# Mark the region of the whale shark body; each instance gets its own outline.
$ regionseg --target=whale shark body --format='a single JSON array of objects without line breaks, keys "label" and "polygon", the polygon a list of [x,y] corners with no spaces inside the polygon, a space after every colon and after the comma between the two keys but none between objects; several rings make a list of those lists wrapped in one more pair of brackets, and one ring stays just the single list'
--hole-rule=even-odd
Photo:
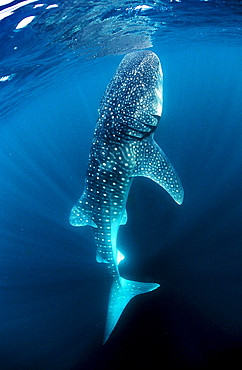
[{"label": "whale shark body", "polygon": [[144,176],[150,178],[164,188],[179,205],[183,200],[183,189],[180,181],[173,167],[165,155],[153,139],[154,133],[162,113],[163,97],[163,76],[160,61],[156,54],[150,51],[140,51],[127,54],[122,60],[113,78],[108,85],[100,104],[99,115],[96,126],[89,158],[88,166],[83,194],[71,211],[69,221],[72,226],[83,226],[88,225],[92,227],[97,247],[96,261],[106,264],[113,280],[109,298],[105,336],[104,340],[106,341],[114,328],[123,310],[132,297],[158,288],[160,284],[132,281],[125,279],[120,276],[118,265],[124,257],[117,247],[116,243],[119,226],[125,224],[127,220],[126,203],[133,177],[138,176]]}]

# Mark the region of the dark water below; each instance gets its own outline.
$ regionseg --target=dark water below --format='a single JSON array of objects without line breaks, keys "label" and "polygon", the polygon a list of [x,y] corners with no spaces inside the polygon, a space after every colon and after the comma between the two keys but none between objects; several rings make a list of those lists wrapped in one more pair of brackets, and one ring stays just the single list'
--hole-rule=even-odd
[{"label": "dark water below", "polygon": [[[232,368],[241,363],[242,337],[242,231],[241,226],[242,214],[242,145],[242,87],[241,9],[240,2],[226,1],[135,2],[70,2],[55,2],[58,7],[46,9],[51,2],[32,10],[39,2],[26,4],[1,20],[1,91],[0,178],[1,183],[0,296],[0,368],[4,370],[47,369],[114,369],[117,365],[129,369],[147,365],[150,369],[171,366],[177,369],[210,369],[223,365]],[[186,192],[183,206],[177,206],[161,188],[147,179],[135,178],[127,204],[128,223],[120,229],[118,243],[126,258],[120,265],[121,274],[129,279],[160,282],[161,288],[149,294],[137,297],[128,305],[108,342],[102,346],[110,282],[106,267],[95,262],[95,244],[89,228],[78,229],[70,226],[68,220],[70,210],[82,192],[87,161],[100,99],[123,54],[136,49],[149,47],[160,57],[164,74],[164,112],[154,137],[178,172]],[[25,28],[13,31],[22,18],[35,15],[35,19]],[[0,11],[21,2],[1,3]],[[135,8],[144,3],[151,8]]]}]

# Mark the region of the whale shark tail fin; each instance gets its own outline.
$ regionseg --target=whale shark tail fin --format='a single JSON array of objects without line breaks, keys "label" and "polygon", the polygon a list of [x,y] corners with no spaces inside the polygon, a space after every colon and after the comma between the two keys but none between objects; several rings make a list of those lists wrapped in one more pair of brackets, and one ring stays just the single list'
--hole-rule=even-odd
[{"label": "whale shark tail fin", "polygon": [[104,343],[106,342],[114,328],[122,313],[124,309],[130,300],[137,295],[149,292],[158,288],[160,285],[156,283],[146,283],[134,281],[127,280],[121,277],[120,276],[119,280],[114,280],[111,289],[109,299],[107,317],[106,326],[105,330]]}]

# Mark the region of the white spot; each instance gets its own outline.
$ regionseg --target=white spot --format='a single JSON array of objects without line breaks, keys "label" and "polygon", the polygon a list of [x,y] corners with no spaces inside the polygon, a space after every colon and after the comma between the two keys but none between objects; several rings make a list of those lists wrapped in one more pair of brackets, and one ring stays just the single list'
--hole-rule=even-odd
[{"label": "white spot", "polygon": [[9,75],[0,77],[0,82],[4,82],[9,81],[13,78],[15,74],[13,74]]},{"label": "white spot", "polygon": [[48,9],[59,7],[58,6],[57,4],[53,4],[48,6],[45,8]]},{"label": "white spot", "polygon": [[36,4],[33,8],[35,9],[36,8],[44,6],[44,4]]},{"label": "white spot", "polygon": [[20,21],[16,27],[16,30],[21,29],[25,27],[32,22],[35,17],[36,16],[30,16],[25,18],[21,21]]}]

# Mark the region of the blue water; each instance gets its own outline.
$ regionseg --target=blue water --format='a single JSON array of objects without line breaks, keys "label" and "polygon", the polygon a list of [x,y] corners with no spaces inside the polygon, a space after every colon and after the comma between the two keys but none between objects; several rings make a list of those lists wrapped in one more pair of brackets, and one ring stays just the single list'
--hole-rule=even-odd
[{"label": "blue water", "polygon": [[[76,1],[20,1],[0,1],[1,52],[0,69],[1,124],[0,143],[1,218],[0,259],[0,368],[4,370],[39,370],[114,369],[117,365],[130,369],[146,365],[150,369],[167,366],[179,369],[213,369],[222,365],[233,368],[242,355],[242,189],[242,145],[242,68],[242,7],[239,1],[114,1],[110,2]],[[101,97],[124,53],[149,47],[160,57],[164,74],[164,112],[154,137],[178,172],[186,192],[183,206],[176,205],[161,188],[147,179],[135,177],[127,204],[128,223],[120,229],[118,243],[126,257],[120,267],[122,275],[133,280],[158,282],[162,287],[149,294],[137,297],[130,302],[108,342],[102,345],[109,291],[111,282],[105,266],[96,263],[94,241],[90,228],[73,228],[68,223],[69,211],[82,193],[88,155]],[[23,28],[20,21],[31,16],[35,18]]]}]

